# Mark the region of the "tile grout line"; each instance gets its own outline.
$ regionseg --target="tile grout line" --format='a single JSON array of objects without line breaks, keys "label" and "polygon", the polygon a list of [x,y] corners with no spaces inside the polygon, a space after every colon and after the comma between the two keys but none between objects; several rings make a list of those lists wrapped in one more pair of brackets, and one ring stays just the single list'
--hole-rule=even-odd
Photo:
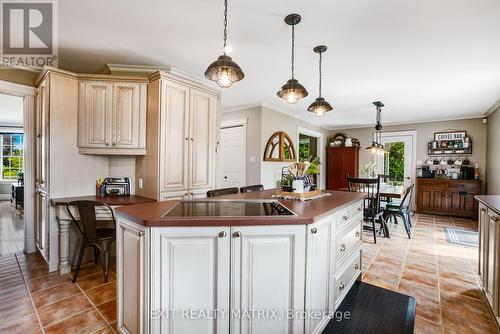
[{"label": "tile grout line", "polygon": [[[106,324],[112,331],[114,334],[115,332],[111,325],[102,314],[98,309],[96,305],[92,302],[83,289],[79,286],[78,282],[75,282],[75,284],[89,302],[93,307],[98,314],[99,314]],[[112,282],[109,282],[99,286],[100,287]],[[108,302],[112,300],[112,299],[109,300],[104,302],[100,304],[100,305],[106,302]],[[96,330],[99,330],[101,329],[105,327],[103,327],[98,329]]]},{"label": "tile grout line", "polygon": [[20,274],[25,286],[25,288],[28,294],[28,296],[32,305],[33,310],[37,319],[41,332],[43,334],[45,333],[45,331],[42,325],[40,317],[34,303],[31,293],[29,289],[26,281],[22,272],[18,257],[17,258],[17,254],[14,255],[14,256],[18,265]]}]

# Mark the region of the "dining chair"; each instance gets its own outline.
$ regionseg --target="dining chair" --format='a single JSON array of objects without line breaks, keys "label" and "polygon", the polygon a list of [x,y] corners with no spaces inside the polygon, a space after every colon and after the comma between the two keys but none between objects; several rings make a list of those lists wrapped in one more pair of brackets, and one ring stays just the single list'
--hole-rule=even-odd
[{"label": "dining chair", "polygon": [[[109,261],[111,249],[116,240],[116,220],[112,209],[106,204],[93,201],[73,201],[66,204],[66,209],[72,221],[76,226],[82,236],[82,242],[77,261],[77,265],[71,282],[75,283],[78,276],[85,251],[89,247],[93,247],[95,264],[98,264],[100,257],[104,278],[104,283],[108,283],[109,265]],[[108,209],[109,210],[114,228],[97,228],[96,207]],[[78,221],[75,217],[71,209],[72,207],[76,208],[79,216]]]},{"label": "dining chair", "polygon": [[411,206],[413,193],[414,189],[414,185],[411,185],[407,190],[402,200],[398,202],[387,203],[384,209],[384,216],[387,222],[392,218],[396,224],[397,222],[397,217],[401,217],[403,221],[405,228],[409,238],[411,239],[411,230],[412,226],[411,219]]},{"label": "dining chair", "polygon": [[[371,178],[367,179],[363,178],[354,178],[347,176],[348,190],[351,192],[362,192],[367,194],[366,198],[364,200],[364,221],[371,223],[371,226],[363,226],[363,229],[373,231],[374,243],[376,243],[377,234],[383,233],[384,237],[389,237],[389,232],[380,204],[380,178]],[[376,223],[381,224],[377,230]]]},{"label": "dining chair", "polygon": [[[388,184],[390,180],[395,180],[395,176],[394,175],[384,174],[378,174],[378,176],[376,176],[380,179],[380,183],[383,183]],[[393,200],[389,197],[381,196],[381,202],[390,202]]]},{"label": "dining chair", "polygon": [[210,197],[215,197],[233,194],[237,194],[239,193],[239,189],[236,187],[232,187],[230,188],[215,189],[213,190],[207,191],[207,197],[212,198]]},{"label": "dining chair", "polygon": [[240,189],[240,193],[246,193],[250,192],[263,191],[264,189],[263,185],[259,184],[260,185],[254,185],[242,187]]}]

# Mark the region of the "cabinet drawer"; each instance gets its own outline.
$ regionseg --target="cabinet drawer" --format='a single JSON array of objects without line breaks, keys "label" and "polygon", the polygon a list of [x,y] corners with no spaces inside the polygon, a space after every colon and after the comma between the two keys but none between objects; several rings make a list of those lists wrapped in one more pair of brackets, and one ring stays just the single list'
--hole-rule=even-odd
[{"label": "cabinet drawer", "polygon": [[353,255],[346,264],[339,272],[339,273],[335,278],[335,309],[342,300],[345,295],[349,290],[352,284],[361,273],[361,258],[362,260],[361,251],[360,247]]},{"label": "cabinet drawer", "polygon": [[359,202],[353,205],[349,208],[349,214],[350,218],[356,217],[357,216],[363,213],[364,206],[363,201],[359,201]]},{"label": "cabinet drawer", "polygon": [[336,254],[335,252],[336,263],[338,264],[342,262],[347,254],[351,253],[351,251],[360,245],[362,241],[362,215],[358,215],[351,225],[346,229],[344,231],[340,231],[337,235],[336,242]]},{"label": "cabinet drawer", "polygon": [[466,182],[460,182],[454,181],[456,182],[450,182],[448,186],[448,190],[460,191],[478,194],[480,190],[480,188],[479,184]]}]

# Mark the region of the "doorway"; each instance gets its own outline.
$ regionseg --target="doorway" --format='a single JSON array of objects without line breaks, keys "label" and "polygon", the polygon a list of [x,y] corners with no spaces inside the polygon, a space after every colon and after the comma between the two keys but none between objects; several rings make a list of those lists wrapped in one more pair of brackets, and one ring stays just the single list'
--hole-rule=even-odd
[{"label": "doorway", "polygon": [[320,132],[306,128],[298,127],[297,132],[298,151],[299,151],[298,157],[300,162],[309,161],[315,160],[320,162],[318,174],[312,176],[312,181],[316,184],[318,189],[323,189],[325,184],[324,161],[324,135]]},{"label": "doorway", "polygon": [[24,144],[23,121],[23,97],[0,93],[0,255],[16,253],[24,250]]},{"label": "doorway", "polygon": [[237,187],[239,188],[247,185],[246,178],[246,119],[244,120],[239,120],[223,122],[221,127],[220,156],[219,183],[221,188]]},{"label": "doorway", "polygon": [[408,187],[415,182],[416,164],[416,155],[417,131],[405,131],[403,132],[386,132],[381,134],[381,143],[386,149],[388,153],[382,156],[375,156],[375,163],[380,174],[386,174],[396,177],[393,181],[396,185],[403,185]]},{"label": "doorway", "polygon": [[[4,81],[0,81],[0,119],[4,119],[0,124],[0,132],[2,132],[1,152],[2,156],[1,163],[2,169],[0,178],[3,184],[7,183],[7,187],[9,191],[7,200],[1,202],[0,213],[9,216],[17,218],[21,228],[15,234],[16,251],[24,250],[25,254],[35,252],[34,231],[35,224],[34,209],[34,190],[35,186],[34,171],[34,99],[35,87],[22,85]],[[17,196],[18,201],[16,209],[16,199],[11,200],[12,196]],[[13,109],[8,111],[9,102]],[[17,195],[21,190],[23,195]],[[10,242],[10,248],[15,247]],[[16,114],[13,119],[12,113]],[[22,178],[22,182],[17,180]]]}]

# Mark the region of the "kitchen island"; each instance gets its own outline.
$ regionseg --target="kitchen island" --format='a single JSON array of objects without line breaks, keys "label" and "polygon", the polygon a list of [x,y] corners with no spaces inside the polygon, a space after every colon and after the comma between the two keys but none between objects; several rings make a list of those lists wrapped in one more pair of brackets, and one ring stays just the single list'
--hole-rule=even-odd
[{"label": "kitchen island", "polygon": [[321,333],[352,285],[361,276],[361,248],[364,194],[356,193],[329,191],[327,196],[305,202],[277,199],[273,199],[276,189],[228,196],[193,202],[165,201],[118,208],[117,248],[118,298],[117,330],[122,333],[253,333],[257,334],[292,333]]}]

